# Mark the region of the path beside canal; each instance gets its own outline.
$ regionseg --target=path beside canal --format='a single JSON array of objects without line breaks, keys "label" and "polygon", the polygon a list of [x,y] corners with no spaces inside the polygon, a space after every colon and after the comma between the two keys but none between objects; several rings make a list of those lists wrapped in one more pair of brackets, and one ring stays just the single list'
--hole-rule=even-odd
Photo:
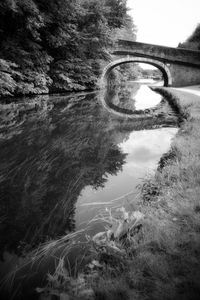
[{"label": "path beside canal", "polygon": [[191,94],[195,95],[200,96],[200,85],[193,85],[195,86],[190,86],[178,88],[173,88],[173,90],[181,91],[190,93]]}]

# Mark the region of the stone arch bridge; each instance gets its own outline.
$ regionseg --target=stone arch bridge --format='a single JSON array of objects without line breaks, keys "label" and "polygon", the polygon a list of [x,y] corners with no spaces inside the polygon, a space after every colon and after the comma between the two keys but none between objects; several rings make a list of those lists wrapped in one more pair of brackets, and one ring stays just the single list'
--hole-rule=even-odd
[{"label": "stone arch bridge", "polygon": [[200,84],[200,51],[196,51],[183,48],[175,48],[156,45],[136,42],[124,40],[118,40],[115,48],[112,53],[113,60],[105,66],[102,75],[101,79],[101,83],[105,85],[105,83],[111,70],[120,65],[125,63],[132,62],[138,62],[147,63],[152,65],[156,67],[162,72],[164,80],[164,85],[167,86],[179,87],[183,86]]}]

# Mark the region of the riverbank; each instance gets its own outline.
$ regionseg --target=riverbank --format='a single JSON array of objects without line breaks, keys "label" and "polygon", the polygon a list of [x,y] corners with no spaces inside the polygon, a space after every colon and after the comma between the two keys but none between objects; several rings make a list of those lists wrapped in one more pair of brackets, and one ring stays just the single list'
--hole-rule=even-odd
[{"label": "riverbank", "polygon": [[[122,208],[115,211],[107,209],[104,216],[98,216],[102,221],[107,221],[108,225],[104,232],[95,236],[81,240],[82,232],[64,236],[57,240],[51,240],[42,245],[34,252],[25,257],[16,274],[16,278],[13,288],[21,283],[21,276],[26,274],[27,284],[35,269],[37,275],[47,274],[46,265],[51,275],[46,275],[47,281],[38,286],[37,291],[41,295],[41,299],[54,299],[55,295],[59,299],[90,299],[94,300],[107,299],[156,299],[198,299],[200,291],[198,286],[200,274],[200,254],[199,247],[200,242],[199,233],[200,226],[199,215],[200,211],[199,188],[200,178],[199,174],[200,136],[199,130],[200,106],[199,97],[179,90],[164,88],[156,88],[157,92],[161,93],[166,96],[180,114],[180,129],[172,144],[170,151],[161,158],[155,177],[149,177],[145,179],[140,187],[140,192],[131,202],[129,198],[129,207]],[[57,268],[52,268],[50,262],[56,262]],[[73,242],[69,242],[71,238]]]},{"label": "riverbank", "polygon": [[104,280],[102,279],[96,290],[97,299],[199,299],[200,293],[199,281],[200,277],[200,201],[199,197],[200,191],[200,165],[199,161],[200,153],[200,133],[199,129],[200,119],[200,100],[199,96],[176,89],[163,88],[156,91],[158,91],[169,98],[177,108],[181,110],[181,116],[182,120],[178,134],[172,144],[171,149],[160,161],[160,165],[156,173],[154,178],[146,179],[141,187],[141,198],[138,202],[136,208],[145,216],[137,233],[134,233],[132,243],[126,247],[126,253],[128,250],[129,258],[124,272],[118,274],[114,279],[106,275]]},{"label": "riverbank", "polygon": [[[133,213],[128,213],[122,209],[119,217],[109,215],[110,226],[103,235],[94,238],[86,242],[87,253],[81,250],[81,256],[76,260],[77,273],[80,273],[77,279],[72,279],[66,271],[63,260],[61,260],[55,273],[52,277],[48,277],[48,283],[46,288],[37,291],[50,296],[55,293],[67,299],[93,299],[97,300],[146,299],[199,299],[200,293],[199,281],[200,277],[200,201],[199,197],[200,191],[200,165],[199,161],[200,151],[200,134],[199,130],[200,116],[200,100],[199,96],[175,89],[163,88],[156,90],[168,97],[179,111],[181,116],[180,129],[173,142],[170,151],[161,158],[158,169],[154,178],[146,178],[140,188],[140,195],[129,204]],[[83,263],[84,267],[78,269],[79,264]],[[78,248],[84,249],[79,244]],[[88,254],[88,245],[90,250]]]}]

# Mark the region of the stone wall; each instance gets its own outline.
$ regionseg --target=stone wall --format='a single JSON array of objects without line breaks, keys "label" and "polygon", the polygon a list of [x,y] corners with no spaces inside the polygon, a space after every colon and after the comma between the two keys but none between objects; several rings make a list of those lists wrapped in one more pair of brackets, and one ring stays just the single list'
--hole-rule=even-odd
[{"label": "stone wall", "polygon": [[194,85],[200,84],[200,68],[194,67],[185,66],[176,64],[171,64],[169,67],[171,73],[172,79],[172,86],[177,87],[185,86]]}]

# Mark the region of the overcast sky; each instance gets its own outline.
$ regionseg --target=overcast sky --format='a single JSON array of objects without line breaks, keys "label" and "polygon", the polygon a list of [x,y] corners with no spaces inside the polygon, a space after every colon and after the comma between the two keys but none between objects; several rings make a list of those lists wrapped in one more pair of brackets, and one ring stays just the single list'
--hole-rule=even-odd
[{"label": "overcast sky", "polygon": [[168,46],[176,47],[179,42],[183,42],[193,31],[198,23],[200,23],[200,0],[127,0],[128,6],[131,10],[130,13],[132,15],[134,22],[137,27],[137,41],[161,45]]}]

